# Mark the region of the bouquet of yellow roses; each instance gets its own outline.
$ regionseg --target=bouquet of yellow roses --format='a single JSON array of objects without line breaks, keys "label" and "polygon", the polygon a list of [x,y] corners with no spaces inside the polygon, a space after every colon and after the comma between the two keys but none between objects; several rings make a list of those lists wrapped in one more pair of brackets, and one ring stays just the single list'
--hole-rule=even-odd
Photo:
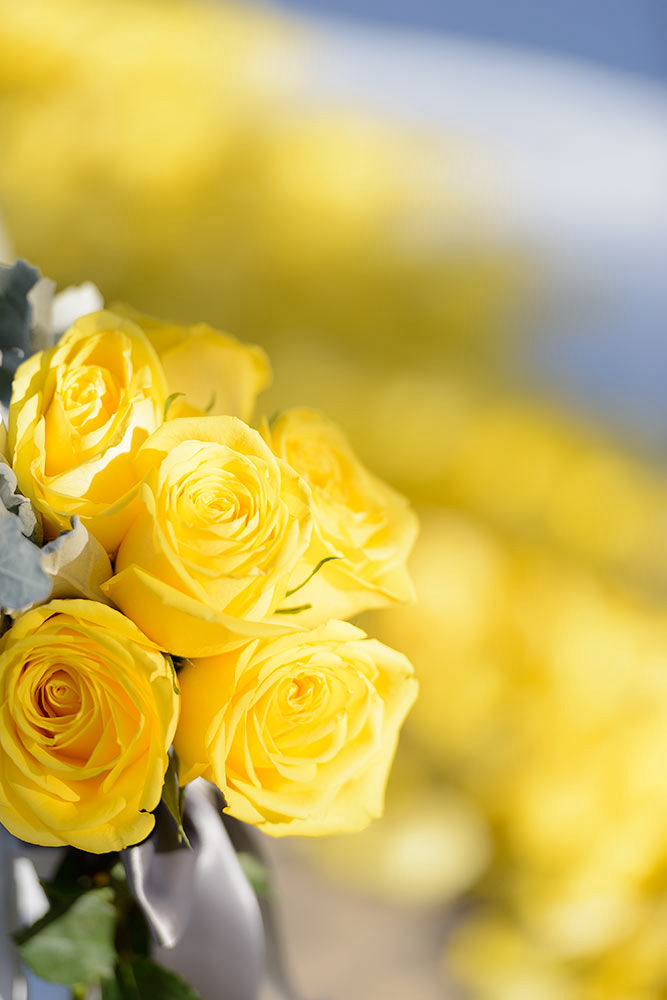
[{"label": "bouquet of yellow roses", "polygon": [[[56,848],[58,868],[43,884],[51,908],[40,920],[16,933],[21,960],[41,977],[67,985],[80,997],[92,986],[107,1000],[148,996],[237,1000],[256,996],[264,972],[247,890],[237,874],[236,850],[253,851],[246,824],[275,836],[314,835],[360,829],[382,812],[384,787],[401,725],[417,691],[408,660],[344,620],[363,610],[412,599],[413,589],[405,564],[416,534],[416,518],[403,498],[361,465],[339,429],[315,411],[295,409],[249,425],[256,397],[271,377],[265,354],[207,326],[164,324],[122,305],[106,310],[93,287],[53,298],[49,284],[24,262],[0,269],[0,388],[7,415],[0,468],[0,821],[17,855],[31,856],[29,845]],[[231,969],[217,968],[224,932],[246,964],[234,982]]]}]

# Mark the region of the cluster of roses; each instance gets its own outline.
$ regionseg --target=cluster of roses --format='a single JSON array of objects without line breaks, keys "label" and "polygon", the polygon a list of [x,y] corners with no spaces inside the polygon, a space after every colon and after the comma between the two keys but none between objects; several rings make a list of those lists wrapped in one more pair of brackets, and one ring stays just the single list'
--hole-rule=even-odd
[{"label": "cluster of roses", "polygon": [[219,785],[231,814],[274,835],[327,833],[359,828],[381,812],[384,786],[401,724],[417,692],[409,661],[344,620],[366,608],[411,598],[412,587],[404,565],[416,533],[416,518],[403,498],[364,469],[335,425],[311,410],[290,410],[254,429],[248,423],[258,393],[270,376],[264,352],[204,326],[167,325],[120,306],[78,319],[57,344],[23,361],[14,378],[5,451],[21,490],[41,517],[45,538],[55,538],[78,518],[108,565],[97,600],[64,598],[22,610],[0,641],[0,822],[25,841],[50,846],[68,844],[93,853],[117,850],[145,839],[152,829],[173,744],[181,785],[201,776]]}]

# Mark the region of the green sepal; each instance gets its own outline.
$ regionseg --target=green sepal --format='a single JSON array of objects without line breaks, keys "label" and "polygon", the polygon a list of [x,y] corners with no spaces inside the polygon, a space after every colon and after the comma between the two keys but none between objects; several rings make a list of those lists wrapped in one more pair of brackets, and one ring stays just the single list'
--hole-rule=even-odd
[{"label": "green sepal", "polygon": [[306,603],[301,605],[297,606],[282,608],[278,609],[274,612],[275,614],[288,615],[297,614],[312,608],[312,604]]},{"label": "green sepal", "polygon": [[177,398],[186,395],[182,392],[173,392],[166,398],[163,411],[163,420],[166,421],[168,412],[172,404]]},{"label": "green sepal", "polygon": [[306,585],[321,569],[325,564],[331,561],[340,559],[343,557],[334,555],[326,557],[320,560],[308,576],[300,584],[293,588],[286,591],[286,596],[291,596]]},{"label": "green sepal", "polygon": [[177,754],[172,748],[169,758],[169,762],[165,777],[162,794],[162,800],[177,827],[178,842],[191,849],[189,841],[183,826],[184,790],[179,784],[179,762]]}]

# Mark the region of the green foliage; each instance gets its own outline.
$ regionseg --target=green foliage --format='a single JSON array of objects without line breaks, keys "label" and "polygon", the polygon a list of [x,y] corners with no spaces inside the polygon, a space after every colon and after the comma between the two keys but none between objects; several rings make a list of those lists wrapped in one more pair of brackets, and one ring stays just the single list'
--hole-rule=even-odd
[{"label": "green foliage", "polygon": [[50,905],[49,911],[33,925],[14,936],[24,962],[37,975],[47,981],[71,986],[74,997],[86,996],[86,986],[101,985],[103,1000],[145,1000],[150,997],[162,1000],[200,1000],[199,995],[176,974],[159,966],[150,959],[150,934],[142,911],[129,890],[123,865],[117,853],[95,855],[69,848],[53,878],[42,883]]},{"label": "green foliage", "polygon": [[239,851],[237,854],[237,859],[244,874],[256,895],[263,898],[273,898],[274,892],[271,882],[270,872],[261,859],[248,851]]},{"label": "green foliage", "polygon": [[129,961],[122,961],[117,964],[114,980],[105,980],[102,985],[102,1000],[145,1000],[152,998],[163,1000],[200,1000],[200,995],[183,981],[177,974],[158,965],[146,957],[136,957]]},{"label": "green foliage", "polygon": [[180,787],[178,774],[179,770],[179,764],[178,757],[172,748],[163,788],[162,801],[176,824],[178,841],[190,848],[190,844],[183,826],[184,790]]},{"label": "green foliage", "polygon": [[83,892],[64,910],[57,907],[20,936],[18,943],[23,960],[38,976],[48,981],[72,986],[80,982],[92,983],[112,975],[116,959],[115,936],[118,914],[113,902],[113,889],[106,887]]}]

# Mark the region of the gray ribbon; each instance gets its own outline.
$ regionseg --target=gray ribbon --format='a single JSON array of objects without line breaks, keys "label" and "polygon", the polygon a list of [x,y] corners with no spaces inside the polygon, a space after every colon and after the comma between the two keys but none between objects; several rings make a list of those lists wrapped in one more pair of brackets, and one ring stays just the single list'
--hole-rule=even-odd
[{"label": "gray ribbon", "polygon": [[203,1000],[256,1000],[266,978],[282,1000],[300,1000],[288,979],[278,929],[279,923],[270,900],[258,901],[238,862],[237,851],[244,850],[263,860],[257,834],[248,827],[222,814],[223,802],[217,788],[199,779],[186,787],[184,825],[192,850],[178,843],[174,822],[162,806],[156,814],[156,829],[144,843],[121,852],[131,890],[142,907],[154,939],[153,957],[157,962],[176,971],[199,992]]}]

